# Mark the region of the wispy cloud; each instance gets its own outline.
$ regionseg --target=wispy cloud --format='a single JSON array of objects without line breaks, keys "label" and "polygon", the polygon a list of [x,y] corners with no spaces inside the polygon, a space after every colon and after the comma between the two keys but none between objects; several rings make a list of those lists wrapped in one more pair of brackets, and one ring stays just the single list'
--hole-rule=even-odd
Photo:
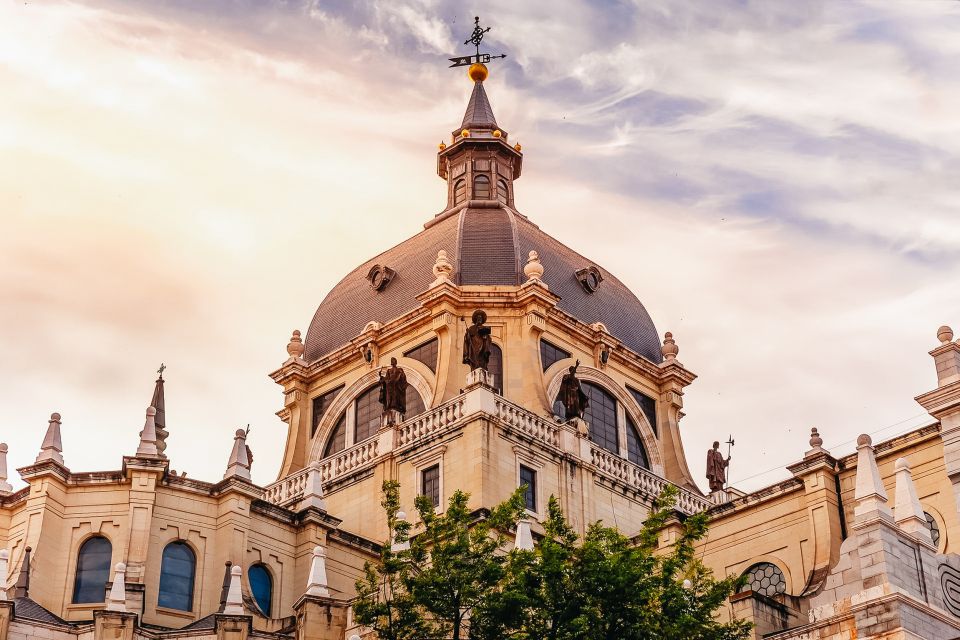
[{"label": "wispy cloud", "polygon": [[[304,328],[323,295],[351,266],[406,237],[441,207],[443,186],[433,173],[433,146],[458,123],[470,86],[445,65],[472,29],[473,15],[453,1],[361,2],[11,3],[0,7],[0,195],[5,233],[0,234],[0,286],[6,301],[0,319],[0,437],[10,440],[13,466],[31,460],[50,410],[64,413],[67,462],[78,467],[110,467],[133,448],[156,365],[168,361],[171,449],[175,466],[203,477],[218,478],[206,452],[221,450],[225,461],[236,425],[254,422],[255,478],[268,482],[280,456],[279,391],[262,375],[279,364],[291,328]],[[960,196],[955,184],[960,162],[959,4],[948,2],[610,2],[522,3],[492,0],[483,8],[490,49],[507,53],[487,83],[500,123],[525,145],[526,161],[517,204],[542,227],[619,275],[643,300],[659,327],[677,334],[683,361],[701,376],[688,393],[683,433],[696,475],[702,451],[720,433],[739,434],[739,455],[773,467],[803,455],[809,426],[819,426],[829,445],[920,413],[911,397],[934,383],[927,355],[936,328],[960,310]],[[119,450],[90,444],[101,436],[112,438]]]}]

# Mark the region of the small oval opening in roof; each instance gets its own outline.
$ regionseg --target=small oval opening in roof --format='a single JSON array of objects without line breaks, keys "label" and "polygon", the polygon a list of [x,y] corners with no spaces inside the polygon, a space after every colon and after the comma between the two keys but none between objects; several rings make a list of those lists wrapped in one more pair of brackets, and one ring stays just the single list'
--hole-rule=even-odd
[{"label": "small oval opening in roof", "polygon": [[383,265],[376,264],[371,268],[366,276],[372,288],[377,291],[383,291],[395,276],[397,272]]},{"label": "small oval opening in roof", "polygon": [[576,277],[585,291],[589,293],[595,292],[603,281],[603,277],[599,270],[596,266],[591,265],[589,267],[580,269],[575,272]]}]

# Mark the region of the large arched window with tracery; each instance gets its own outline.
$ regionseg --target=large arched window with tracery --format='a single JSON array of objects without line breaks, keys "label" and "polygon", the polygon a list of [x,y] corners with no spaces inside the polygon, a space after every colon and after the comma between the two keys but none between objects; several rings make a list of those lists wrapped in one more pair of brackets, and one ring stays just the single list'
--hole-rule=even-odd
[{"label": "large arched window with tracery", "polygon": [[628,460],[646,469],[649,469],[649,459],[638,430],[634,422],[628,414],[626,414],[627,427],[626,432]]},{"label": "large arched window with tracery", "polygon": [[786,592],[786,581],[783,572],[777,565],[767,562],[762,562],[754,565],[748,569],[745,573],[747,577],[747,588],[757,593],[770,597]]},{"label": "large arched window with tracery", "polygon": [[[323,453],[324,459],[342,451],[347,447],[376,435],[380,427],[383,408],[379,401],[380,388],[379,384],[374,384],[355,398],[341,414],[327,438]],[[408,384],[405,394],[406,413],[405,420],[425,412],[425,404],[421,395],[412,384]]]},{"label": "large arched window with tracery", "polygon": [[81,546],[78,552],[76,572],[72,602],[75,604],[104,602],[106,591],[105,587],[110,578],[110,573],[112,554],[112,546],[109,540],[102,536],[96,536],[88,539]]},{"label": "large arched window with tracery", "polygon": [[584,420],[589,424],[590,437],[593,442],[605,449],[614,453],[619,453],[619,442],[617,414],[617,407],[615,398],[601,387],[589,382],[582,382],[581,386],[589,401],[588,407],[584,413]]}]

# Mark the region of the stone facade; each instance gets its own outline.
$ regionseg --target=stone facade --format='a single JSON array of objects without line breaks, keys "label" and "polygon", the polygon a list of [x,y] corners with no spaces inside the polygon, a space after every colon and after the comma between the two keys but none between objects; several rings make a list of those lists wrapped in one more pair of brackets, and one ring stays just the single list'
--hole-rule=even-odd
[{"label": "stone facade", "polygon": [[[410,513],[417,493],[434,492],[440,510],[456,488],[469,492],[473,508],[491,507],[532,477],[529,529],[538,534],[548,496],[555,495],[579,532],[596,519],[618,526],[627,536],[638,532],[656,496],[670,484],[680,487],[679,513],[710,512],[711,528],[698,553],[718,575],[751,575],[750,589],[732,597],[720,615],[753,620],[757,637],[797,640],[856,638],[960,638],[960,556],[955,555],[960,520],[960,347],[946,326],[937,331],[940,344],[934,351],[938,388],[916,399],[932,414],[931,425],[874,445],[863,436],[856,454],[833,457],[816,433],[780,482],[749,494],[730,488],[707,497],[699,492],[687,464],[680,435],[684,390],[697,377],[678,360],[679,346],[670,332],[659,345],[643,306],[610,274],[541,233],[515,209],[514,188],[523,155],[497,125],[481,82],[477,82],[465,122],[438,154],[438,173],[449,183],[446,207],[425,229],[456,228],[453,246],[413,239],[384,256],[404,256],[405,262],[366,264],[344,279],[323,303],[305,340],[295,330],[286,349],[288,357],[272,375],[284,394],[278,417],[287,425],[287,443],[277,481],[261,488],[250,481],[250,458],[242,429],[224,449],[227,468],[218,482],[203,482],[172,471],[164,440],[177,437],[176,425],[165,425],[162,376],[152,394],[138,448],[112,472],[78,472],[64,466],[58,413],[52,415],[35,463],[17,470],[27,486],[16,491],[7,483],[6,446],[0,444],[0,550],[0,628],[0,640],[38,638],[310,638],[340,640],[364,633],[353,623],[350,606],[356,578],[389,534],[379,503],[383,480],[400,481],[402,506]],[[484,309],[498,364],[488,373],[464,365],[461,351],[468,320],[476,309]],[[380,418],[374,396],[381,370],[394,357],[409,381],[408,415]],[[562,376],[579,360],[578,378],[596,394],[586,419],[563,420],[555,406]],[[102,596],[78,598],[81,549],[92,539],[109,542]],[[187,604],[177,607],[162,603],[167,550],[173,545],[193,559]],[[327,333],[344,329],[323,323],[346,309],[365,316],[349,318],[360,330],[329,347]],[[676,523],[662,531],[663,545],[674,540]],[[263,602],[263,575],[269,576],[269,594]]]}]

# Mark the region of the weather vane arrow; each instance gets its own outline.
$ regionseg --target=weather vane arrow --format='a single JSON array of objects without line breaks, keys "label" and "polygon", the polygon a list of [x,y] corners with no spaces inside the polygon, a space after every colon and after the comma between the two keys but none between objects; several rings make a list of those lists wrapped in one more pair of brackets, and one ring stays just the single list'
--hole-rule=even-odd
[{"label": "weather vane arrow", "polygon": [[480,46],[485,34],[490,31],[491,27],[482,28],[479,23],[479,17],[475,17],[475,26],[471,35],[463,44],[472,44],[476,47],[476,51],[475,55],[460,56],[449,58],[451,62],[450,68],[465,66],[477,63],[481,64],[490,62],[492,59],[505,58],[507,54],[492,55],[488,53],[480,53]]}]

